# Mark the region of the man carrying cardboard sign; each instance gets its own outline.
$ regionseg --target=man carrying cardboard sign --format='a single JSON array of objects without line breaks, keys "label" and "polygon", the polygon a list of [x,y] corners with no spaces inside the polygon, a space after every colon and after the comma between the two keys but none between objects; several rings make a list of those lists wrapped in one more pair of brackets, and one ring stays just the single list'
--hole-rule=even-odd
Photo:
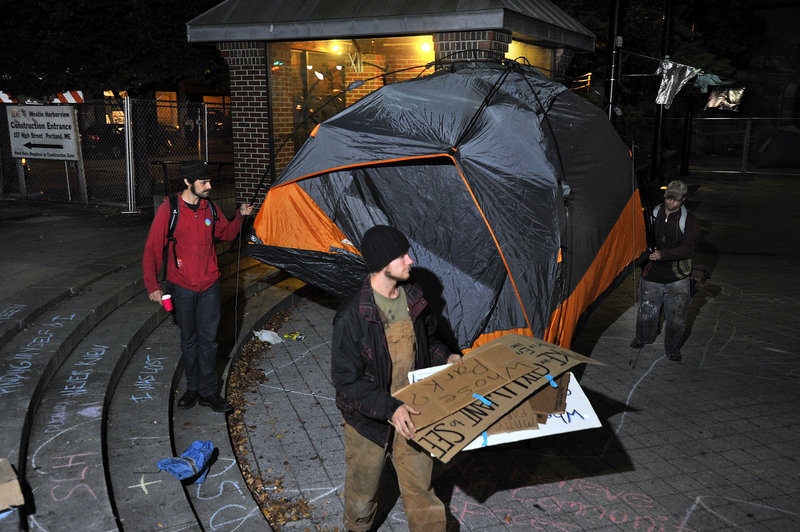
[{"label": "man carrying cardboard sign", "polygon": [[369,273],[360,291],[343,302],[334,317],[331,371],[336,393],[336,403],[344,418],[345,454],[347,469],[345,483],[345,525],[348,530],[363,531],[371,528],[377,509],[377,490],[386,459],[391,458],[396,471],[410,531],[444,531],[446,526],[445,506],[436,496],[431,486],[432,458],[428,452],[408,441],[414,437],[416,429],[411,417],[421,413],[390,395],[408,384],[408,371],[448,363],[461,363],[461,355],[453,354],[435,337],[436,323],[419,288],[408,283],[412,261],[408,253],[410,246],[405,236],[393,227],[379,225],[368,230],[362,240],[361,251]]}]

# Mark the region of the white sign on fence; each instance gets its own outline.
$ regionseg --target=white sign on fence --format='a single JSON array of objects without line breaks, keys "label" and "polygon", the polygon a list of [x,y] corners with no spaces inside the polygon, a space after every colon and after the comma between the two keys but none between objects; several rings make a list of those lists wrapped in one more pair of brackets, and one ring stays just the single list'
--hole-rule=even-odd
[{"label": "white sign on fence", "polygon": [[78,160],[78,134],[74,108],[70,106],[57,106],[25,105],[23,106],[6,106],[8,118],[9,135],[11,143],[12,157],[17,158],[71,160]]}]

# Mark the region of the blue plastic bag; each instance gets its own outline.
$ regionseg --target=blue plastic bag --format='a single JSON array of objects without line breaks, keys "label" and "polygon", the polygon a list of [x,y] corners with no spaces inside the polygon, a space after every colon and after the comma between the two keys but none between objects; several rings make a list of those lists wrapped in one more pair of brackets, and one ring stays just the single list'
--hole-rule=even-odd
[{"label": "blue plastic bag", "polygon": [[157,464],[160,470],[169,472],[179,480],[183,480],[199,476],[193,483],[202,484],[207,476],[209,463],[208,462],[213,452],[214,448],[212,442],[208,441],[194,441],[184,453],[179,457],[173,457],[160,460]]}]

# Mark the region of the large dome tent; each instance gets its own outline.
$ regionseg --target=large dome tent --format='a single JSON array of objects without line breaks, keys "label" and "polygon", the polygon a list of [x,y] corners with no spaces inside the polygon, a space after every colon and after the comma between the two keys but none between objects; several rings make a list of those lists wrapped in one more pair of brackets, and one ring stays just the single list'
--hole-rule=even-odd
[{"label": "large dome tent", "polygon": [[248,254],[342,298],[357,289],[367,272],[358,249],[364,232],[375,224],[392,225],[407,235],[418,273],[432,273],[441,283],[442,312],[450,324],[459,347],[468,349],[510,332],[532,335],[568,348],[580,317],[645,249],[645,229],[630,154],[600,109],[530,67],[515,62],[471,63],[449,67],[431,75],[385,86],[319,125],[269,190],[254,222],[255,242],[245,247]]}]

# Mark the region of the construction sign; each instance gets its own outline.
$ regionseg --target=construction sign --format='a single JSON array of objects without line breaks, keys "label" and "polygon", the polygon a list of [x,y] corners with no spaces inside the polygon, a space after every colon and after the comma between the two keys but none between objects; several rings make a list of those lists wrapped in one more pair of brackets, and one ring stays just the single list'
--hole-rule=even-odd
[{"label": "construction sign", "polygon": [[78,144],[79,137],[75,112],[71,106],[28,105],[20,106],[7,105],[6,109],[8,117],[9,136],[11,143],[12,157],[19,158],[69,160],[79,160]]}]

